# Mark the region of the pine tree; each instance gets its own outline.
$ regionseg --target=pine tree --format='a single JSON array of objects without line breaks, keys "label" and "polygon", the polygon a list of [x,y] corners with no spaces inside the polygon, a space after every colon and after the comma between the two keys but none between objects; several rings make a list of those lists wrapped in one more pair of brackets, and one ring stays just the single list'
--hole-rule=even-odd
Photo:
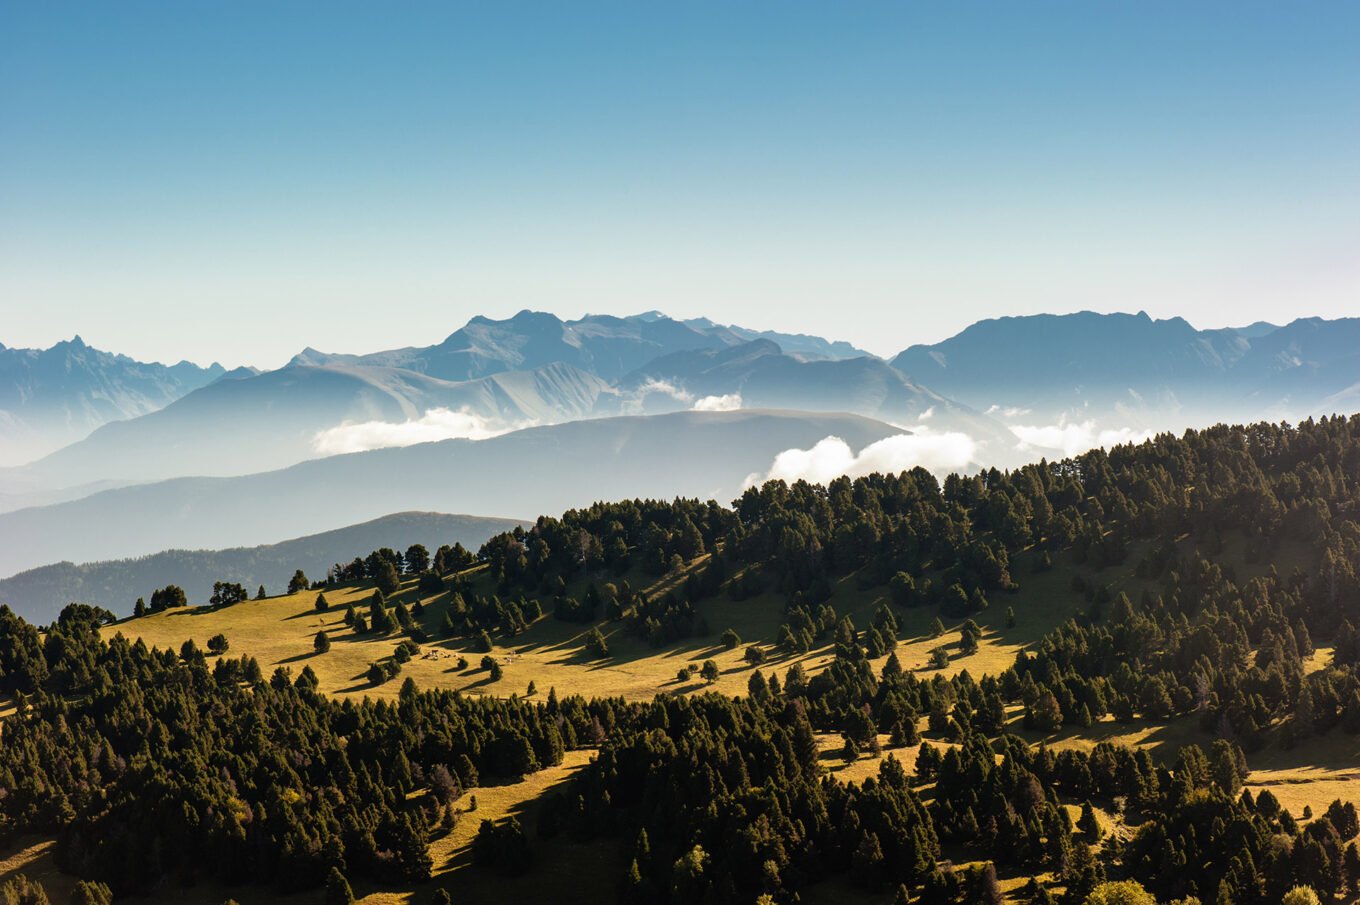
[{"label": "pine tree", "polygon": [[1102,829],[1091,803],[1088,799],[1083,805],[1079,819],[1076,825],[1079,830],[1083,832],[1092,843],[1099,841],[1102,835]]},{"label": "pine tree", "polygon": [[325,905],[353,905],[355,899],[350,884],[342,873],[337,868],[332,867],[326,879]]},{"label": "pine tree", "polygon": [[70,898],[71,905],[111,905],[113,898],[112,892],[109,886],[103,883],[91,881],[79,880],[72,891]]},{"label": "pine tree", "polygon": [[993,863],[989,861],[978,873],[974,891],[970,901],[982,905],[1002,905],[1004,898],[998,882],[997,874]]}]

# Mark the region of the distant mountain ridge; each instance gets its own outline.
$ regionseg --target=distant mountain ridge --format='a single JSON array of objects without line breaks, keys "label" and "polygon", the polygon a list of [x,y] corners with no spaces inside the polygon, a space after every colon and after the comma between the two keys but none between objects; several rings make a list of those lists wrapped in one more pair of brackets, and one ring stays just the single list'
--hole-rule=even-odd
[{"label": "distant mountain ridge", "polygon": [[26,571],[0,581],[0,601],[33,622],[49,622],[69,601],[99,605],[122,615],[129,614],[136,597],[149,598],[152,590],[172,583],[182,587],[191,602],[204,602],[211,595],[213,581],[241,582],[252,593],[262,584],[271,593],[281,593],[297,568],[313,579],[323,579],[331,565],[346,562],[384,546],[403,551],[413,544],[424,543],[432,554],[438,545],[460,543],[474,552],[489,538],[524,523],[512,520],[428,512],[403,512],[324,532],[268,545],[210,550],[173,549],[137,558],[76,564],[63,562]]},{"label": "distant mountain ridge", "polygon": [[1043,419],[1082,411],[1119,412],[1132,418],[1174,412],[1198,420],[1293,418],[1326,413],[1349,392],[1354,400],[1360,383],[1360,319],[1302,318],[1282,326],[1259,323],[1240,329],[1198,330],[1181,318],[1155,320],[1146,315],[1081,313],[1066,315],[1040,315],[980,321],[942,343],[912,346],[892,359],[892,365],[909,377],[962,402],[984,410],[994,406],[1026,410]]},{"label": "distant mountain ridge", "polygon": [[45,349],[8,348],[0,343],[0,466],[22,464],[82,438],[102,424],[150,413],[221,376],[226,370],[216,363],[204,368],[183,360],[174,366],[143,362],[90,347],[78,336]]},{"label": "distant mountain ridge", "polygon": [[[84,496],[102,487],[186,476],[234,476],[269,471],[334,453],[457,437],[481,438],[518,429],[598,417],[740,407],[855,413],[919,432],[964,432],[980,444],[982,461],[1003,468],[1046,453],[1060,440],[1065,448],[1221,420],[1291,419],[1360,407],[1360,319],[1300,319],[1282,326],[1260,322],[1237,328],[1199,330],[1181,318],[1154,320],[1144,313],[1041,315],[980,321],[941,343],[912,346],[888,361],[819,337],[725,326],[703,317],[679,321],[656,311],[625,317],[591,315],[574,320],[527,310],[502,320],[476,316],[437,344],[352,355],[304,349],[283,368],[266,372],[141,365],[73,343],[62,355],[117,363],[131,374],[148,373],[156,390],[122,401],[139,415],[119,418],[25,467],[0,469],[0,512]],[[6,398],[27,398],[13,381]],[[101,404],[117,392],[90,393]]]},{"label": "distant mountain ridge", "polygon": [[92,482],[97,480],[146,481],[191,475],[230,476],[277,469],[323,455],[315,443],[318,433],[341,424],[373,421],[399,423],[418,418],[431,409],[471,410],[484,420],[506,429],[525,423],[553,422],[588,416],[607,384],[598,378],[564,363],[553,363],[531,371],[501,372],[483,378],[455,383],[401,368],[330,361],[313,364],[296,364],[256,375],[222,379],[142,418],[105,425],[90,436],[10,475],[10,480],[33,485]]},{"label": "distant mountain ridge", "polygon": [[[256,374],[243,368],[142,418],[111,424],[25,468],[0,473],[0,512],[34,500],[59,499],[58,491],[106,482],[144,482],[184,476],[234,476],[276,469],[335,452],[362,448],[362,442],[326,444],[321,433],[346,425],[411,423],[438,409],[447,409],[467,423],[467,436],[482,436],[524,427],[649,410],[632,378],[656,361],[692,353],[732,353],[756,362],[760,373],[716,372],[707,379],[685,374],[719,395],[737,393],[750,382],[748,405],[912,418],[941,400],[909,387],[879,359],[864,356],[851,346],[806,336],[756,332],[700,320],[681,322],[654,311],[629,317],[593,315],[570,321],[543,312],[523,311],[505,320],[475,317],[439,344],[354,355],[305,349],[278,370]],[[686,408],[695,395],[682,387],[659,412]],[[767,337],[777,337],[803,350],[790,355]]]},{"label": "distant mountain ridge", "polygon": [[847,411],[919,430],[928,422],[932,430],[957,430],[979,441],[991,443],[991,460],[1003,464],[1017,464],[1021,459],[1014,448],[1015,438],[997,421],[913,382],[883,360],[869,356],[849,358],[809,358],[788,354],[771,339],[756,339],[731,347],[678,352],[656,359],[619,381],[613,393],[600,396],[597,411],[639,411],[651,413],[687,408],[697,400],[738,396],[742,407],[818,411]]}]

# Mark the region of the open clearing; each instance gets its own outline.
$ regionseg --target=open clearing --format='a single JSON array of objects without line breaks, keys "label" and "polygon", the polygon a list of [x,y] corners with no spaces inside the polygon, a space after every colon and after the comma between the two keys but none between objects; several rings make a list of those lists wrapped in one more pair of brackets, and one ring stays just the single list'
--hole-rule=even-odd
[{"label": "open clearing", "polygon": [[[708,690],[744,695],[752,667],[743,659],[747,644],[760,643],[770,656],[763,669],[782,672],[798,661],[810,672],[820,671],[832,658],[827,644],[797,657],[777,653],[772,646],[783,618],[783,598],[769,592],[738,602],[721,595],[696,606],[713,631],[709,637],[685,639],[659,650],[626,632],[621,623],[570,624],[545,615],[516,637],[495,636],[491,655],[502,664],[503,677],[494,683],[479,665],[484,652],[474,650],[472,639],[437,640],[422,646],[422,653],[403,666],[401,677],[411,676],[419,686],[501,695],[524,694],[531,680],[541,694],[555,686],[559,692],[647,700],[659,693]],[[373,592],[371,584],[326,590],[327,612],[315,611],[316,591],[247,601],[226,608],[184,607],[121,622],[105,629],[106,637],[119,632],[157,647],[175,649],[190,637],[204,648],[209,637],[222,632],[231,644],[229,655],[251,654],[267,675],[280,665],[296,673],[309,665],[318,676],[322,692],[338,696],[396,697],[401,680],[373,687],[365,677],[370,663],[390,656],[403,636],[358,636],[342,621],[347,605],[363,613]],[[975,619],[984,631],[978,652],[965,656],[958,649],[960,620],[946,621],[946,634],[937,638],[929,631],[936,614],[932,608],[893,609],[900,625],[897,655],[905,669],[927,670],[932,649],[945,644],[951,657],[945,676],[966,669],[975,676],[999,672],[1013,663],[1016,655],[1061,622],[1087,608],[1082,595],[1071,590],[1071,568],[1017,576],[1022,586],[1017,592],[993,594],[992,605]],[[868,626],[878,605],[887,602],[885,587],[861,590],[854,575],[837,583],[830,604],[861,628]],[[447,606],[447,593],[424,597],[423,628],[434,638]],[[683,666],[699,664],[713,658],[722,674],[712,686],[697,678],[681,683],[676,675]],[[584,636],[598,625],[610,647],[610,657],[594,661],[583,651]],[[632,573],[633,584],[651,595],[662,594],[683,575],[650,582]],[[1116,594],[1132,577],[1112,569],[1102,577]],[[730,651],[718,643],[718,635],[731,627],[744,642]],[[390,600],[414,604],[419,597],[413,580]],[[324,629],[332,645],[324,655],[313,651],[314,636]],[[1006,608],[1014,608],[1017,625],[1007,628]],[[468,668],[457,668],[459,657],[467,658]],[[480,594],[493,590],[476,582]]]}]

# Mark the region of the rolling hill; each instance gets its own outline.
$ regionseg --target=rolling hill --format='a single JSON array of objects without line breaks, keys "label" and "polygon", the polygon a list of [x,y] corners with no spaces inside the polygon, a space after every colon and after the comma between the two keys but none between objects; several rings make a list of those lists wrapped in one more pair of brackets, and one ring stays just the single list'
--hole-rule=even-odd
[{"label": "rolling hill", "polygon": [[427,512],[401,512],[359,524],[264,546],[208,550],[172,549],[133,559],[83,563],[63,562],[30,570],[0,581],[0,600],[30,621],[44,623],[51,621],[65,604],[75,601],[101,606],[117,613],[130,613],[131,601],[169,583],[181,586],[192,601],[208,600],[214,581],[238,582],[252,591],[260,584],[276,592],[285,587],[297,568],[320,580],[331,566],[384,546],[401,550],[420,542],[433,551],[440,544],[461,543],[473,551],[492,535],[512,529],[518,521]]},{"label": "rolling hill", "polygon": [[903,432],[888,424],[854,415],[746,410],[735,412],[684,412],[662,415],[585,420],[522,430],[481,441],[453,440],[337,456],[303,463],[281,470],[231,478],[184,478],[105,491],[80,500],[0,514],[0,532],[8,541],[0,549],[0,575],[48,564],[126,558],[172,548],[219,548],[275,542],[410,509],[468,512],[500,516],[519,516],[586,505],[600,499],[637,496],[667,498],[679,495],[731,500],[750,475],[768,472],[776,455],[790,448],[808,449],[829,436],[840,437],[856,450]]}]

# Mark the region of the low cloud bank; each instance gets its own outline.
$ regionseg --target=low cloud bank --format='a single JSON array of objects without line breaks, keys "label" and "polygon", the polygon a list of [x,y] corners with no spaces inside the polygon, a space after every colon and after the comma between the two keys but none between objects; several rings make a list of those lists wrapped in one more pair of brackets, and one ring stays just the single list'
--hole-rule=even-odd
[{"label": "low cloud bank", "polygon": [[735,411],[742,408],[742,398],[739,392],[717,396],[706,396],[699,399],[693,404],[693,411],[707,411],[720,412]]},{"label": "low cloud bank", "polygon": [[688,408],[694,401],[694,395],[666,379],[648,378],[645,382],[628,391],[617,391],[620,413],[628,415],[644,414],[648,410],[647,401],[650,396],[660,395]]},{"label": "low cloud bank", "polygon": [[447,408],[435,408],[427,411],[419,418],[401,422],[372,421],[355,423],[348,422],[319,432],[313,437],[313,448],[320,454],[325,456],[358,452],[390,447],[402,447],[422,443],[453,439],[480,440],[496,436],[527,425],[505,426],[466,410],[454,411]]},{"label": "low cloud bank", "polygon": [[802,480],[822,484],[841,476],[860,477],[874,472],[894,473],[920,466],[938,475],[962,470],[974,459],[978,445],[966,433],[950,433],[903,434],[872,443],[856,454],[844,440],[830,435],[807,450],[793,448],[777,454],[769,471],[765,475],[753,474],[747,479],[746,486],[754,486],[769,480],[781,479],[787,482]]},{"label": "low cloud bank", "polygon": [[1073,423],[1061,422],[1057,424],[1039,426],[1031,425],[1008,425],[1009,429],[1027,446],[1060,450],[1066,456],[1074,456],[1098,447],[1108,448],[1119,444],[1144,442],[1156,433],[1152,430],[1137,430],[1128,427],[1099,429],[1094,420]]}]

